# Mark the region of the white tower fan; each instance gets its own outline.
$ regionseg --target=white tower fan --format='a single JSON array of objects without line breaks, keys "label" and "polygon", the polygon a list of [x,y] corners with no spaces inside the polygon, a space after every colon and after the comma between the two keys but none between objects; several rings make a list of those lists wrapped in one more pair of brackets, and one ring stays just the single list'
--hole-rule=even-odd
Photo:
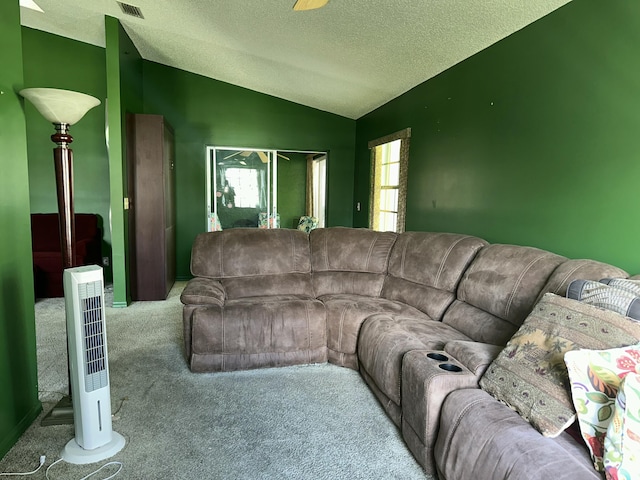
[{"label": "white tower fan", "polygon": [[75,430],[75,437],[66,444],[61,456],[67,462],[74,464],[84,464],[98,462],[114,455],[124,447],[125,441],[123,436],[112,430],[111,406],[103,284],[103,272],[100,266],[93,265],[64,269],[64,288],[67,326],[70,378]]}]

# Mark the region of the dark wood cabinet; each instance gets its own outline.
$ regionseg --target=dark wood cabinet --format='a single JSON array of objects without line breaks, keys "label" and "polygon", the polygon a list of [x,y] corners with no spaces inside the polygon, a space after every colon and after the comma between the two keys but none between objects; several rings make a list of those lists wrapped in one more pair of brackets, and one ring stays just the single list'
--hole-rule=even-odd
[{"label": "dark wood cabinet", "polygon": [[131,296],[133,300],[164,300],[175,282],[176,260],[175,193],[175,160],[174,133],[162,115],[130,114],[127,117],[127,154],[129,186],[129,239]]}]

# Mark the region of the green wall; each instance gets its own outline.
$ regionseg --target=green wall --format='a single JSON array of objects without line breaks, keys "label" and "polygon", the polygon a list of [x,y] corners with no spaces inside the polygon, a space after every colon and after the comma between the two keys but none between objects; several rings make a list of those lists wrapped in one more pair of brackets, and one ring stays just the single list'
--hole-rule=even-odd
[{"label": "green wall", "polygon": [[362,211],[354,213],[354,225],[367,226],[369,162],[368,141],[407,127],[412,127],[407,202],[407,230],[448,231],[475,234],[493,242],[532,245],[574,258],[593,258],[620,266],[631,273],[640,272],[637,240],[640,236],[640,212],[637,193],[640,179],[640,2],[604,2],[597,0],[576,0],[511,36],[440,74],[357,121],[357,147],[355,200],[363,203]]},{"label": "green wall", "polygon": [[[105,101],[73,127],[76,182],[76,208],[77,212],[94,211],[104,217],[106,248],[110,249],[114,284],[114,306],[126,306],[130,300],[127,283],[128,267],[128,250],[127,212],[122,205],[126,190],[126,148],[125,113],[152,113],[165,115],[176,132],[176,175],[178,252],[177,271],[181,278],[189,277],[190,246],[196,234],[204,230],[205,186],[205,146],[210,145],[271,148],[283,150],[329,151],[329,186],[327,219],[330,225],[351,225],[353,217],[353,192],[355,121],[190,73],[143,60],[117,19],[105,17],[106,49],[100,48],[23,27],[25,74],[30,86],[41,84],[87,92]],[[49,125],[31,106],[27,106],[27,114],[33,211],[56,211],[56,206]],[[54,48],[67,52],[68,59],[63,70],[55,62]],[[105,146],[105,107],[108,111],[109,150]],[[299,197],[300,191],[284,191],[285,201],[291,195]],[[288,174],[284,165],[282,174]]]},{"label": "green wall", "polygon": [[[73,90],[88,94],[100,99],[102,103],[88,112],[82,120],[69,128],[74,141],[71,146],[74,153],[74,208],[77,213],[97,213],[102,221],[103,239],[103,256],[111,256],[111,234],[109,226],[109,175],[107,153],[104,134],[105,124],[105,112],[104,101],[106,94],[105,49],[29,28],[22,27],[24,70],[24,82],[26,87],[47,87]],[[55,146],[50,138],[55,131],[51,123],[47,122],[31,104],[27,103],[25,107],[29,161],[29,190],[32,213],[57,212],[57,199],[52,151]],[[64,68],[60,68],[60,52],[65,52]],[[105,268],[105,278],[111,278],[110,268]]]},{"label": "green wall", "polygon": [[328,182],[329,186],[327,219],[328,225],[351,225],[353,220],[353,187],[355,132],[355,121],[342,117],[152,62],[143,61],[144,113],[163,114],[175,130],[176,151],[177,273],[180,279],[189,277],[190,248],[196,235],[205,230],[205,190],[206,186],[205,145],[267,148],[265,149],[328,151]]},{"label": "green wall", "polygon": [[128,220],[128,209],[125,209],[124,200],[127,195],[126,140],[126,113],[142,113],[142,61],[141,56],[117,19],[106,16],[105,21],[106,51],[106,76],[107,86],[109,135],[108,133],[110,185],[110,199],[113,245],[112,254],[114,298],[113,307],[125,307],[130,303],[131,297],[128,281],[129,271],[128,247],[129,243]]},{"label": "green wall", "polygon": [[306,214],[306,184],[307,162],[305,154],[290,152],[283,153],[289,160],[278,158],[277,169],[278,213],[280,214],[281,228],[296,228],[300,217]]},{"label": "green wall", "polygon": [[41,405],[38,399],[33,278],[31,254],[29,181],[27,159],[27,141],[23,102],[16,92],[24,87],[23,76],[20,17],[18,2],[0,2],[0,79],[0,123],[2,130],[0,137],[0,149],[2,153],[2,174],[0,178],[0,275],[0,457],[1,459],[41,411]]}]

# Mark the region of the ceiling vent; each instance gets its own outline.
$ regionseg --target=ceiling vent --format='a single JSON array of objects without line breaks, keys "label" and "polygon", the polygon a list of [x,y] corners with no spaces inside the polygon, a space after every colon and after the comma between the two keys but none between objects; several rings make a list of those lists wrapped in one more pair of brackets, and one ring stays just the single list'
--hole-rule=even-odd
[{"label": "ceiling vent", "polygon": [[119,2],[117,2],[124,14],[136,17],[141,19],[145,19],[139,7],[117,1]]}]

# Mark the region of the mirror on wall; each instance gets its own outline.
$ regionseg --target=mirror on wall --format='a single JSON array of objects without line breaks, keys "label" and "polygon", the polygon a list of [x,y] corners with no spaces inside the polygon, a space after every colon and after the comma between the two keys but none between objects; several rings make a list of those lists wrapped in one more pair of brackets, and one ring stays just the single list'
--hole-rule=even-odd
[{"label": "mirror on wall", "polygon": [[206,227],[208,231],[242,227],[263,228],[297,228],[300,217],[306,215],[318,217],[318,226],[324,226],[326,205],[326,174],[327,152],[208,146],[207,151],[207,174]]},{"label": "mirror on wall", "polygon": [[207,176],[207,227],[209,231],[222,229],[244,227],[258,227],[261,220],[266,228],[277,227],[276,217],[277,193],[277,156],[275,151],[246,148],[216,147],[208,147]]}]

